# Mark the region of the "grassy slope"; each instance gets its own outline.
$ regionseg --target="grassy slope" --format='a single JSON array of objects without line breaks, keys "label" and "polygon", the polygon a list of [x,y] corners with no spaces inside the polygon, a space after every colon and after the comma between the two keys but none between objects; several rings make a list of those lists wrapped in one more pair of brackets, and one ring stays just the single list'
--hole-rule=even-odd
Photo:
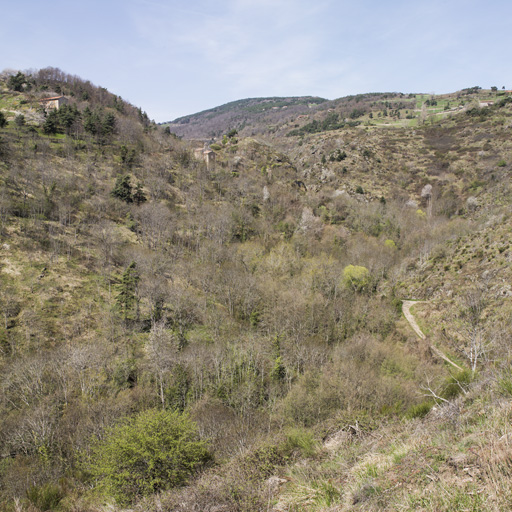
[{"label": "grassy slope", "polygon": [[[18,131],[11,125],[0,133],[8,148],[2,166],[1,298],[6,321],[1,331],[3,380],[2,473],[5,505],[13,507],[13,497],[25,497],[27,483],[41,485],[67,477],[68,492],[61,507],[90,509],[71,453],[87,448],[88,439],[122,416],[158,403],[152,363],[147,354],[148,332],[143,325],[125,325],[114,306],[120,274],[133,259],[141,267],[141,317],[148,319],[161,283],[170,283],[163,296],[173,340],[183,335],[187,343],[176,358],[190,376],[186,407],[213,442],[219,464],[186,488],[160,497],[165,511],[224,504],[226,510],[257,510],[270,504],[276,510],[504,510],[510,503],[508,437],[510,388],[508,338],[511,310],[506,285],[510,280],[510,145],[506,131],[512,114],[508,105],[483,118],[460,115],[443,123],[415,130],[360,128],[307,136],[300,147],[288,138],[274,141],[281,150],[250,139],[234,140],[219,150],[213,174],[188,159],[185,144],[148,135],[140,139],[138,162],[130,171],[122,166],[118,151],[123,139],[101,148],[91,141],[36,139],[25,129]],[[466,366],[467,292],[474,292],[476,274],[485,285],[478,326],[490,342],[480,360],[475,380],[457,376],[462,385],[446,395],[452,371],[430,353],[393,309],[392,297],[428,299],[415,311],[430,340]],[[150,210],[127,205],[108,196],[118,174],[128,172],[143,183],[157,214],[150,223],[142,213]],[[370,295],[332,290],[346,264],[364,264],[376,279],[376,292]],[[287,381],[280,386],[270,379],[275,357],[272,339],[280,332]],[[431,220],[403,204],[412,198],[427,212],[421,190],[429,182],[435,189]],[[421,420],[417,407],[423,405],[426,385],[445,397]],[[342,162],[321,161],[338,147],[348,155]],[[175,372],[168,375],[170,397],[175,400],[179,382]],[[284,478],[280,486],[269,488],[266,481],[273,474]],[[12,214],[24,200],[30,205],[29,215]],[[159,507],[151,497],[140,506],[144,511]],[[343,322],[332,326],[328,321],[342,311]],[[396,240],[397,249],[384,248],[385,239]],[[47,197],[50,183],[56,183],[55,197]],[[296,179],[303,180],[308,191],[293,186]],[[477,206],[467,206],[469,196],[477,197]],[[149,231],[130,229],[136,221]],[[272,198],[263,202],[264,185]]]},{"label": "grassy slope", "polygon": [[[511,463],[509,451],[510,393],[510,376],[507,369],[510,356],[506,340],[512,309],[510,302],[510,188],[509,182],[511,150],[506,133],[510,118],[509,107],[496,109],[491,117],[474,119],[464,115],[435,127],[414,133],[401,130],[359,134],[353,131],[310,136],[300,148],[294,148],[284,141],[283,145],[309,178],[308,186],[327,191],[342,188],[353,194],[358,183],[376,200],[379,196],[413,198],[422,206],[419,196],[425,182],[438,187],[432,208],[453,208],[444,194],[458,198],[459,207],[469,210],[475,204],[471,223],[457,226],[447,243],[435,239],[427,243],[418,259],[410,262],[403,281],[399,283],[401,296],[428,299],[416,312],[431,342],[442,347],[457,363],[469,367],[469,362],[463,352],[467,342],[459,313],[466,303],[469,291],[475,291],[475,277],[483,297],[482,332],[487,344],[481,356],[486,361],[474,383],[446,404],[440,400],[426,418],[358,428],[347,425],[327,435],[327,439],[313,450],[315,454],[281,471],[281,487],[274,493],[273,510],[506,510],[512,505],[509,484]],[[338,147],[349,155],[341,164],[318,161]],[[422,385],[438,392],[443,384],[427,382],[425,372]],[[432,223],[431,230],[439,229],[440,238],[446,228]],[[372,152],[366,160],[360,155],[365,148]],[[463,203],[470,196],[478,198],[475,203]],[[343,166],[355,171],[339,172]],[[431,392],[418,390],[431,398]]]}]

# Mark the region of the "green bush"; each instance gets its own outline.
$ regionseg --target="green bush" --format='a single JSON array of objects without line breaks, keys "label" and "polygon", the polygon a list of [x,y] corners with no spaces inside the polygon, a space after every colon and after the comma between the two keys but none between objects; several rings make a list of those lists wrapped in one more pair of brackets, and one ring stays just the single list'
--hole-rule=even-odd
[{"label": "green bush", "polygon": [[311,457],[315,452],[318,446],[318,444],[310,431],[298,428],[291,428],[286,435],[286,441],[284,444],[283,449],[288,453],[299,451],[303,457]]},{"label": "green bush", "polygon": [[153,409],[144,412],[108,430],[103,438],[95,442],[83,462],[84,468],[91,478],[99,481],[102,489],[122,504],[128,503],[137,498],[184,484],[192,473],[211,458],[205,442],[199,440],[195,424],[188,417],[177,412]]},{"label": "green bush", "polygon": [[40,486],[32,486],[27,491],[27,500],[41,512],[47,512],[54,511],[64,497],[64,494],[60,487],[52,484],[48,484]]},{"label": "green bush", "polygon": [[344,268],[343,273],[342,282],[346,287],[354,289],[356,291],[362,291],[368,288],[370,284],[371,280],[371,276],[369,270],[363,266],[359,266],[349,265]]},{"label": "green bush", "polygon": [[418,404],[410,407],[406,413],[406,417],[410,419],[421,418],[425,417],[432,408],[434,404],[430,401],[425,401]]},{"label": "green bush", "polygon": [[128,203],[133,203],[131,180],[130,175],[125,175],[123,176],[118,176],[114,188],[111,192],[111,196],[119,199]]},{"label": "green bush", "polygon": [[471,372],[468,370],[463,370],[454,375],[449,377],[444,384],[441,394],[442,397],[448,400],[452,399],[458,396],[462,390],[468,389],[467,388],[471,382],[472,378]]},{"label": "green bush", "polygon": [[512,397],[512,379],[510,376],[506,376],[498,380],[498,384],[501,391],[506,395]]}]

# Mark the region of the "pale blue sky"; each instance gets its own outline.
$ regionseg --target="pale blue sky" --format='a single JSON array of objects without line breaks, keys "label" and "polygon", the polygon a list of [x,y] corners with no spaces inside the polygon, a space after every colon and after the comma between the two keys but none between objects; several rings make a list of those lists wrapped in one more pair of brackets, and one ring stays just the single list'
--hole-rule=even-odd
[{"label": "pale blue sky", "polygon": [[147,111],[150,117],[161,122],[246,97],[314,95],[332,99],[351,94],[388,91],[442,93],[476,85],[486,88],[493,86],[512,88],[512,70],[510,54],[512,39],[512,2],[508,0],[406,0],[219,0],[215,2],[203,0],[95,0],[83,1],[0,0],[0,68],[26,69],[53,66],[102,86]]}]

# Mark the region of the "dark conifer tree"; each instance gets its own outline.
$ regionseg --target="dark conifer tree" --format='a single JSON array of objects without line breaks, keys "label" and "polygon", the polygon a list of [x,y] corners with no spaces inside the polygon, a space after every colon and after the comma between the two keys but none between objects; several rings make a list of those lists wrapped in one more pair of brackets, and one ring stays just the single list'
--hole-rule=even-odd
[{"label": "dark conifer tree", "polygon": [[134,202],[138,205],[139,205],[147,201],[147,199],[145,195],[141,184],[137,183],[135,191],[133,195],[133,202]]},{"label": "dark conifer tree", "polygon": [[121,282],[119,286],[119,293],[116,300],[117,306],[123,314],[125,321],[127,321],[134,318],[134,314],[138,316],[137,310],[138,308],[137,290],[138,284],[140,278],[136,268],[136,263],[132,262],[125,270],[121,278]]},{"label": "dark conifer tree", "polygon": [[116,181],[114,188],[111,193],[112,196],[122,200],[128,203],[132,203],[133,201],[131,181],[129,175],[125,175],[123,176],[119,176]]},{"label": "dark conifer tree", "polygon": [[56,110],[51,110],[48,114],[43,125],[43,132],[48,135],[53,135],[57,133],[58,129],[58,115]]}]

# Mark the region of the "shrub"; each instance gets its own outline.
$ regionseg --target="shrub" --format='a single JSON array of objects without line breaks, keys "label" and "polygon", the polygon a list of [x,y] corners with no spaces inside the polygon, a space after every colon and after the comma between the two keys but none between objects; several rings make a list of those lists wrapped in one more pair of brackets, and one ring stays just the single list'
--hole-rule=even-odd
[{"label": "shrub", "polygon": [[396,249],[396,245],[394,241],[390,239],[386,239],[384,243],[384,246],[390,249]]},{"label": "shrub", "polygon": [[52,484],[48,484],[40,486],[32,486],[27,491],[27,500],[42,512],[49,512],[55,510],[64,497],[64,494],[60,487]]},{"label": "shrub", "polygon": [[441,394],[442,397],[448,400],[456,397],[464,390],[468,387],[471,382],[472,378],[472,373],[468,370],[463,370],[454,375],[449,377],[444,384]]},{"label": "shrub", "polygon": [[512,379],[509,375],[498,380],[498,383],[499,387],[503,394],[507,396],[512,397]]},{"label": "shrub", "polygon": [[369,271],[365,266],[360,266],[348,265],[343,271],[343,275],[342,279],[343,285],[356,291],[362,291],[368,288],[371,280],[371,276]]},{"label": "shrub", "polygon": [[318,444],[310,431],[298,428],[292,428],[287,432],[286,439],[283,448],[287,453],[292,453],[298,450],[303,457],[311,457],[316,451],[318,447]]},{"label": "shrub", "polygon": [[433,406],[433,402],[429,401],[425,401],[410,407],[406,413],[406,417],[410,419],[419,418],[423,418],[429,413]]},{"label": "shrub", "polygon": [[196,426],[188,417],[177,412],[153,409],[144,412],[108,430],[105,437],[95,442],[83,464],[86,471],[91,477],[100,481],[100,485],[106,493],[117,499],[119,503],[129,503],[135,498],[151,494],[184,484],[189,476],[198,468],[210,459],[206,443],[198,438]]},{"label": "shrub", "polygon": [[119,176],[116,181],[114,188],[111,192],[111,196],[119,199],[128,203],[133,202],[131,180],[129,174],[124,176]]}]

